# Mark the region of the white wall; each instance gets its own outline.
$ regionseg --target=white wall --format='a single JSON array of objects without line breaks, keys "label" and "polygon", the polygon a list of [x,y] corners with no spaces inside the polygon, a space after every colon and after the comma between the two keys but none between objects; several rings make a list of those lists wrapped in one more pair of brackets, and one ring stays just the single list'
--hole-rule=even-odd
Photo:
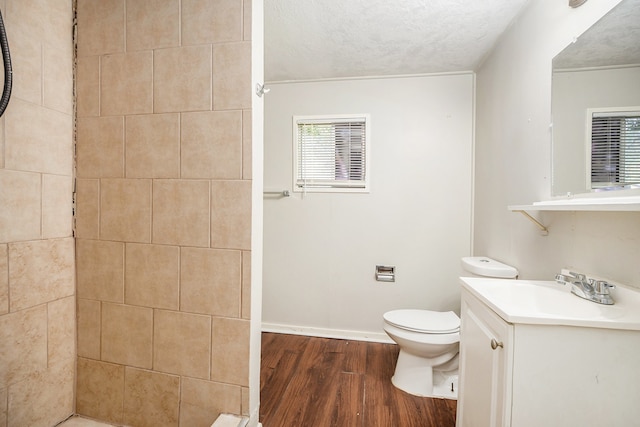
[{"label": "white wall", "polygon": [[[474,75],[464,74],[398,78],[271,84],[271,92],[265,97],[265,190],[292,190],[292,115],[369,113],[371,117],[371,192],[367,194],[292,193],[290,198],[264,197],[264,215],[263,323],[266,329],[294,329],[308,333],[379,338],[384,336],[381,326],[383,312],[397,308],[424,308],[436,310],[459,310],[459,258],[470,254],[472,181],[473,111]],[[375,264],[397,266],[396,283],[375,282],[374,275]]]},{"label": "white wall", "polygon": [[550,155],[551,59],[583,31],[617,4],[618,0],[589,1],[577,9],[568,8],[566,1],[550,0],[531,1],[519,19],[503,36],[498,46],[477,72],[477,87],[476,150],[474,251],[509,263],[517,267],[525,278],[550,279],[563,265],[635,286],[640,286],[640,213],[588,212],[545,212],[538,215],[549,228],[549,236],[541,236],[536,227],[520,215],[506,210],[509,204],[525,204],[550,197]]}]

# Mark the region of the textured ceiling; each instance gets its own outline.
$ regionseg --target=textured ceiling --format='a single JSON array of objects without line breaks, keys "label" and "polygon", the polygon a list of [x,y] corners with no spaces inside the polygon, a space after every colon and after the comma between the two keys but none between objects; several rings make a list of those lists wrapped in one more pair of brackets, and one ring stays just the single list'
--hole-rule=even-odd
[{"label": "textured ceiling", "polygon": [[303,80],[363,76],[381,76],[465,71],[474,70],[491,50],[496,41],[529,0],[265,0],[265,80],[270,81]]},{"label": "textured ceiling", "polygon": [[640,65],[640,0],[623,0],[622,2],[578,38],[576,42],[570,45],[554,59],[553,68],[565,69],[628,65]]}]

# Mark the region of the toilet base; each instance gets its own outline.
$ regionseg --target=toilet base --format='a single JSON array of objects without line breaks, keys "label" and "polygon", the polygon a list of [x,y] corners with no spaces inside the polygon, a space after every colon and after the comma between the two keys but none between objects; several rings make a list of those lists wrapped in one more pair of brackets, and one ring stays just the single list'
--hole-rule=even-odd
[{"label": "toilet base", "polygon": [[446,360],[438,363],[438,361],[429,361],[424,358],[413,355],[402,350],[400,350],[394,374],[391,380],[393,385],[397,388],[415,396],[426,397],[443,397],[456,399],[457,395],[457,379],[455,379],[454,392],[443,395],[441,390],[436,394],[434,391],[434,366],[428,362],[437,363],[435,369],[439,372],[441,367],[449,371],[453,371],[449,377],[441,375],[437,376],[439,380],[444,380],[446,377],[448,382],[450,377],[456,377],[458,355],[456,354],[452,360]]}]

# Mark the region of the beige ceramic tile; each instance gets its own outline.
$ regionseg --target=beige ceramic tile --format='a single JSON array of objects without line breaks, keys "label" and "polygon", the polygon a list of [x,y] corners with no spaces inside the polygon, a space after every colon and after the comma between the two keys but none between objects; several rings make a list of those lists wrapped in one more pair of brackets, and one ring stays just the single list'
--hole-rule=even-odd
[{"label": "beige ceramic tile", "polygon": [[13,0],[5,0],[2,2],[5,25],[12,31],[17,31],[22,33],[29,34],[25,29],[29,24],[33,26],[30,37],[36,40],[42,40],[44,35],[44,29],[45,19],[35,19],[35,17],[29,17],[30,14],[40,14],[46,12],[42,5],[35,2],[28,2]]},{"label": "beige ceramic tile", "polygon": [[31,241],[9,244],[9,265],[10,311],[16,311],[35,306],[53,300],[73,295],[75,291],[75,275],[74,242],[73,238]]},{"label": "beige ceramic tile", "polygon": [[181,270],[180,309],[184,311],[228,317],[239,317],[240,309],[241,273],[241,251],[228,250],[191,248],[181,248]]},{"label": "beige ceramic tile", "polygon": [[69,36],[71,32],[72,8],[70,3],[62,0],[37,1],[6,0],[5,15],[5,22],[11,23],[9,35],[16,31],[25,32],[35,39],[40,40],[47,41],[54,45],[69,44]]},{"label": "beige ceramic tile", "polygon": [[7,412],[7,398],[8,396],[7,389],[3,387],[0,387],[0,427],[7,427],[8,425]]},{"label": "beige ceramic tile", "polygon": [[251,110],[243,110],[243,139],[242,137],[243,145],[243,156],[242,165],[243,169],[242,178],[246,180],[252,179],[252,114]]},{"label": "beige ceramic tile", "polygon": [[154,114],[152,115],[142,115],[130,116],[126,118],[125,132],[126,150],[126,178],[180,178],[180,131],[179,114]]},{"label": "beige ceramic tile", "polygon": [[64,51],[71,59],[74,55],[74,44],[70,39],[69,34],[73,34],[74,16],[74,5],[64,0],[52,0],[39,3],[45,5],[46,9],[44,16],[46,18],[45,31],[45,36],[43,37],[45,49],[48,47],[54,47]]},{"label": "beige ceramic tile", "polygon": [[103,0],[99,1],[91,0],[77,0],[78,40],[78,56],[99,55],[120,52],[124,52],[125,42],[125,0]]},{"label": "beige ceramic tile", "polygon": [[6,244],[0,244],[0,315],[8,313],[9,307],[9,287],[8,254],[8,248]]},{"label": "beige ceramic tile", "polygon": [[244,386],[248,386],[249,370],[249,336],[250,326],[249,321],[237,319],[233,319],[214,317],[212,320],[212,356],[211,379],[216,381]]},{"label": "beige ceramic tile", "polygon": [[82,299],[78,299],[77,304],[77,348],[78,356],[94,359],[100,359],[101,304],[99,301]]},{"label": "beige ceramic tile", "polygon": [[73,56],[71,51],[57,48],[46,44],[43,50],[43,96],[44,106],[70,115],[73,114],[73,104],[74,100],[73,85]]},{"label": "beige ceramic tile", "polygon": [[75,295],[50,302],[47,304],[48,315],[48,365],[51,369],[54,365],[74,364],[76,355],[76,308]]},{"label": "beige ceramic tile", "polygon": [[224,111],[222,112],[199,112],[182,114],[181,131],[181,172],[183,178],[240,179],[242,175],[242,158],[243,144],[242,111]]},{"label": "beige ceramic tile", "polygon": [[77,57],[76,80],[76,105],[78,117],[95,116],[99,115],[100,100],[99,96],[100,92],[100,56],[90,56],[88,57]]},{"label": "beige ceramic tile", "polygon": [[39,105],[42,103],[42,50],[40,41],[27,33],[17,32],[10,40],[10,50],[13,73],[12,99],[18,98]]},{"label": "beige ceramic tile", "polygon": [[153,113],[153,53],[148,51],[109,55],[101,58],[101,89],[100,96],[102,116],[136,114]]},{"label": "beige ceramic tile", "polygon": [[211,110],[211,90],[212,84],[211,45],[202,45],[158,50],[154,52],[154,112],[176,112],[206,110]]},{"label": "beige ceramic tile", "polygon": [[74,387],[74,367],[75,363],[72,359],[69,363],[58,364],[48,369],[32,373],[27,379],[9,386],[8,410],[9,426],[52,426],[72,415],[74,411],[73,399]]},{"label": "beige ceramic tile", "polygon": [[[74,11],[73,9],[73,5],[68,3],[66,0],[52,0],[44,3],[48,5],[48,10],[49,10],[58,14],[67,16],[68,14],[70,20],[73,16]],[[63,29],[59,32],[64,32],[65,29]],[[64,33],[67,34],[69,33]]]},{"label": "beige ceramic tile", "polygon": [[164,374],[126,367],[125,384],[124,424],[141,427],[176,426],[179,420],[180,378],[177,376]]},{"label": "beige ceramic tile", "polygon": [[180,251],[178,247],[171,246],[144,244],[131,244],[126,244],[125,265],[125,303],[155,308],[178,309],[179,303],[179,265]]},{"label": "beige ceramic tile", "polygon": [[180,425],[185,426],[210,426],[221,413],[239,414],[241,409],[241,388],[238,386],[207,381],[190,378],[183,378],[182,382],[180,416]]},{"label": "beige ceramic tile", "polygon": [[218,43],[213,46],[213,110],[219,110],[251,108],[251,42]]},{"label": "beige ceramic tile", "polygon": [[153,309],[108,303],[102,303],[102,317],[101,321],[102,329],[101,345],[102,357],[104,361],[145,368],[151,368],[152,362]]},{"label": "beige ceramic tile", "polygon": [[211,247],[220,248],[243,249],[250,249],[251,239],[251,181],[214,181],[210,184],[212,188],[211,213]]},{"label": "beige ceramic tile", "polygon": [[[68,14],[72,13],[72,5],[69,5],[66,0],[48,0],[42,3],[47,4],[47,11],[54,12],[60,14],[64,13]],[[4,0],[7,1],[12,1],[10,0]]]},{"label": "beige ceramic tile", "polygon": [[154,320],[154,354],[153,366],[154,370],[196,378],[209,379],[211,350],[211,318],[207,316],[160,310],[156,310]]},{"label": "beige ceramic tile", "polygon": [[242,296],[241,317],[244,319],[251,319],[251,251],[242,251]]},{"label": "beige ceramic tile", "polygon": [[246,41],[250,41],[252,37],[252,0],[244,0],[243,3],[244,8],[243,9],[243,39]]},{"label": "beige ceramic tile", "polygon": [[179,42],[180,14],[179,0],[127,0],[126,7],[126,39],[127,51],[147,50],[178,46]]},{"label": "beige ceramic tile", "polygon": [[78,298],[82,298],[113,302],[124,302],[124,244],[119,242],[88,240],[77,238],[76,243],[76,255],[77,293]]},{"label": "beige ceramic tile", "polygon": [[182,0],[182,45],[207,44],[231,41],[240,41],[242,38],[242,12],[243,0],[219,0],[214,2],[207,0]]},{"label": "beige ceramic tile", "polygon": [[4,169],[0,169],[0,214],[0,243],[41,238],[41,175],[34,173],[13,171]]},{"label": "beige ceramic tile", "polygon": [[26,379],[35,372],[45,370],[47,366],[47,309],[45,304],[37,307],[0,316],[0,362],[0,385],[12,384]]},{"label": "beige ceramic tile", "polygon": [[101,181],[100,220],[100,235],[102,239],[129,242],[150,242],[151,238],[151,181],[140,179],[106,179]]},{"label": "beige ceramic tile", "polygon": [[120,116],[112,117],[84,117],[78,118],[77,129],[77,177],[82,178],[119,178],[124,177],[124,118]]},{"label": "beige ceramic tile", "polygon": [[124,366],[86,359],[78,358],[77,375],[77,387],[76,396],[77,414],[114,423],[121,424],[123,420],[124,390]]},{"label": "beige ceramic tile", "polygon": [[11,100],[11,108],[6,109],[5,118],[5,167],[9,169],[40,172],[64,175],[71,175],[72,171],[73,153],[72,147],[73,139],[73,121],[72,116],[22,101],[16,98]]},{"label": "beige ceramic tile", "polygon": [[4,157],[4,148],[5,144],[4,139],[5,141],[4,132],[4,128],[5,128],[4,124],[5,120],[0,120],[0,168],[4,168],[5,164]]},{"label": "beige ceramic tile", "polygon": [[250,396],[249,387],[242,387],[242,412],[241,410],[242,415],[246,416],[250,416]]},{"label": "beige ceramic tile", "polygon": [[77,179],[76,184],[76,213],[75,218],[76,236],[85,239],[99,239],[99,202],[100,198],[99,189],[99,180],[95,179]]},{"label": "beige ceramic tile", "polygon": [[209,245],[209,182],[205,181],[181,180],[155,180],[153,187],[153,243],[206,247]]},{"label": "beige ceramic tile", "polygon": [[70,237],[72,234],[72,193],[73,193],[71,176],[47,175],[42,175],[42,234],[43,238],[51,238]]}]

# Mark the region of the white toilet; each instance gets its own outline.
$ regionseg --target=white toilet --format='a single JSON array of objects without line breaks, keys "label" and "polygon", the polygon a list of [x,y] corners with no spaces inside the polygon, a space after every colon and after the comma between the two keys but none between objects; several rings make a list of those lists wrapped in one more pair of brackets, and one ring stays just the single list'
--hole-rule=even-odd
[{"label": "white toilet", "polygon": [[[402,309],[386,312],[383,316],[383,329],[399,345],[400,350],[392,382],[394,386],[413,395],[422,396],[455,397],[456,392],[444,393],[440,390],[434,393],[434,371],[441,373],[457,371],[460,336],[460,319],[453,311],[441,312],[417,309]],[[485,257],[466,257],[461,259],[463,268],[474,275],[501,278],[515,278],[519,274],[515,268]]]}]

